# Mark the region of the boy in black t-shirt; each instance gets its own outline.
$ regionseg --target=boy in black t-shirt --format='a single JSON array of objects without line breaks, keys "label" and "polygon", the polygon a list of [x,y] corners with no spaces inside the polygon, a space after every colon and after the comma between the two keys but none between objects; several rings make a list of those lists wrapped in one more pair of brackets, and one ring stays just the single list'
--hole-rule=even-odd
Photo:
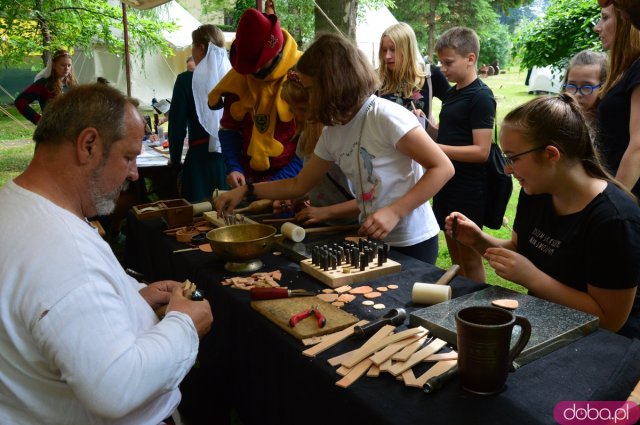
[{"label": "boy in black t-shirt", "polygon": [[[438,138],[439,145],[452,161],[456,171],[455,175],[434,198],[433,208],[440,227],[444,230],[444,218],[453,211],[461,212],[481,228],[483,224],[487,191],[487,180],[485,165],[490,151],[492,131],[494,125],[496,106],[492,91],[478,78],[476,67],[480,48],[479,40],[474,30],[463,27],[454,27],[444,33],[438,40],[436,47],[441,64],[441,70],[450,82],[456,83],[448,92],[443,102],[439,118],[440,124]],[[485,282],[485,272],[481,256],[472,249],[445,235],[452,262],[460,265],[462,274],[468,278],[481,282]]]}]

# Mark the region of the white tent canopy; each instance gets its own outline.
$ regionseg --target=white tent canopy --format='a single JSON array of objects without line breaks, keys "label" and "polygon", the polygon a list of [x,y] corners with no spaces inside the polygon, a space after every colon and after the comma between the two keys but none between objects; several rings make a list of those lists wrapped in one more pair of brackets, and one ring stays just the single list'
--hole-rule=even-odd
[{"label": "white tent canopy", "polygon": [[[174,56],[166,58],[159,53],[147,55],[143,58],[131,56],[131,92],[132,96],[139,99],[142,106],[149,106],[154,97],[159,100],[163,98],[171,98],[174,83],[178,74],[186,70],[186,59],[191,55],[191,32],[202,24],[174,0],[157,8],[163,20],[173,20],[179,27],[176,31],[162,33],[173,50]],[[119,56],[109,52],[103,47],[96,43],[92,53],[88,55],[81,51],[76,51],[73,58],[74,73],[80,83],[88,83],[95,82],[98,77],[104,77],[120,90],[126,93],[127,89],[124,62],[124,55]]]},{"label": "white tent canopy", "polygon": [[538,92],[553,93],[558,93],[562,90],[563,76],[562,72],[555,70],[550,66],[545,67],[534,67],[529,78],[529,92],[540,93]]}]

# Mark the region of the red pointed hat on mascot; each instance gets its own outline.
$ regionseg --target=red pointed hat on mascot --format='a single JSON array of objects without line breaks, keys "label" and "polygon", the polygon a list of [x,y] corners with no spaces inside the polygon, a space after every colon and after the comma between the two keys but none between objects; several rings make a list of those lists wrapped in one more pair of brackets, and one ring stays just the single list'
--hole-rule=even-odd
[{"label": "red pointed hat on mascot", "polygon": [[243,13],[240,19],[236,32],[236,37],[230,49],[230,61],[232,66],[238,73],[243,75],[255,73],[258,70],[266,63],[277,55],[281,49],[284,41],[284,37],[277,16],[273,14],[265,14],[260,12],[256,9],[250,8]]}]

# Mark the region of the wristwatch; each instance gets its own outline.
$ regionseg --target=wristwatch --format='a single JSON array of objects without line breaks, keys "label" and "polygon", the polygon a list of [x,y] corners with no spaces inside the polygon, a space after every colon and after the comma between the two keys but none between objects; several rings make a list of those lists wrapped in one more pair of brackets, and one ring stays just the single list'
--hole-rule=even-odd
[{"label": "wristwatch", "polygon": [[254,192],[254,185],[251,183],[247,183],[246,186],[247,186],[247,190],[245,195],[245,199],[250,202],[252,202],[256,200],[257,198]]}]

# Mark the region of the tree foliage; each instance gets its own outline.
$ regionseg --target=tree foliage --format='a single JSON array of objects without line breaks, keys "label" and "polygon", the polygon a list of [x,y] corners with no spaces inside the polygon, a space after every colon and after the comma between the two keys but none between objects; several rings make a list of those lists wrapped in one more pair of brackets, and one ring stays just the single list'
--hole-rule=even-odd
[{"label": "tree foliage", "polygon": [[[332,25],[326,22],[325,18],[316,9],[312,0],[275,0],[275,7],[282,26],[293,36],[301,47],[312,41],[317,31],[335,31]],[[237,0],[233,5],[227,0],[201,0],[203,11],[208,12],[223,9],[226,15],[231,17],[233,27],[237,26],[240,16],[247,8],[256,6],[255,0]],[[316,1],[329,16],[339,29],[346,35],[355,34],[355,22],[351,19],[345,21],[343,14],[346,7],[346,0]],[[393,6],[393,0],[360,0],[357,4],[369,6],[374,9],[383,5]],[[363,18],[356,15],[358,20]]]},{"label": "tree foliage", "polygon": [[512,47],[511,36],[508,31],[508,27],[497,22],[493,22],[491,25],[479,30],[478,34],[481,41],[481,46],[479,60],[479,65],[486,64],[492,64],[497,63],[501,66],[507,66],[511,61],[511,49]]},{"label": "tree foliage", "polygon": [[481,40],[481,63],[491,63],[497,60],[502,64],[507,63],[510,55],[510,36],[500,23],[500,15],[496,12],[507,10],[529,4],[534,0],[478,0],[474,1],[462,0],[396,0],[395,16],[401,21],[407,22],[413,27],[418,39],[419,44],[426,54],[433,58],[435,53],[434,48],[438,36],[448,29],[455,26],[464,26],[472,28],[478,33]]},{"label": "tree foliage", "polygon": [[[60,48],[71,50],[79,47],[90,54],[94,41],[99,40],[110,51],[117,54],[124,53],[122,6],[111,6],[107,0],[38,0],[27,1],[0,0],[0,66],[15,66],[24,63],[24,58],[31,55],[42,55],[45,64],[49,53]],[[177,26],[171,22],[162,22],[157,19],[157,10],[148,10],[144,11],[128,8],[128,27],[131,53],[140,57],[152,52],[159,51],[168,56],[172,54],[170,47],[162,35],[162,30],[171,31]]]},{"label": "tree foliage", "polygon": [[576,53],[585,49],[602,50],[599,38],[593,29],[599,18],[600,10],[596,1],[589,0],[552,0],[544,16],[528,23],[518,31],[514,44],[514,51],[523,68],[551,66],[557,69],[561,69],[565,67],[569,59]]}]

